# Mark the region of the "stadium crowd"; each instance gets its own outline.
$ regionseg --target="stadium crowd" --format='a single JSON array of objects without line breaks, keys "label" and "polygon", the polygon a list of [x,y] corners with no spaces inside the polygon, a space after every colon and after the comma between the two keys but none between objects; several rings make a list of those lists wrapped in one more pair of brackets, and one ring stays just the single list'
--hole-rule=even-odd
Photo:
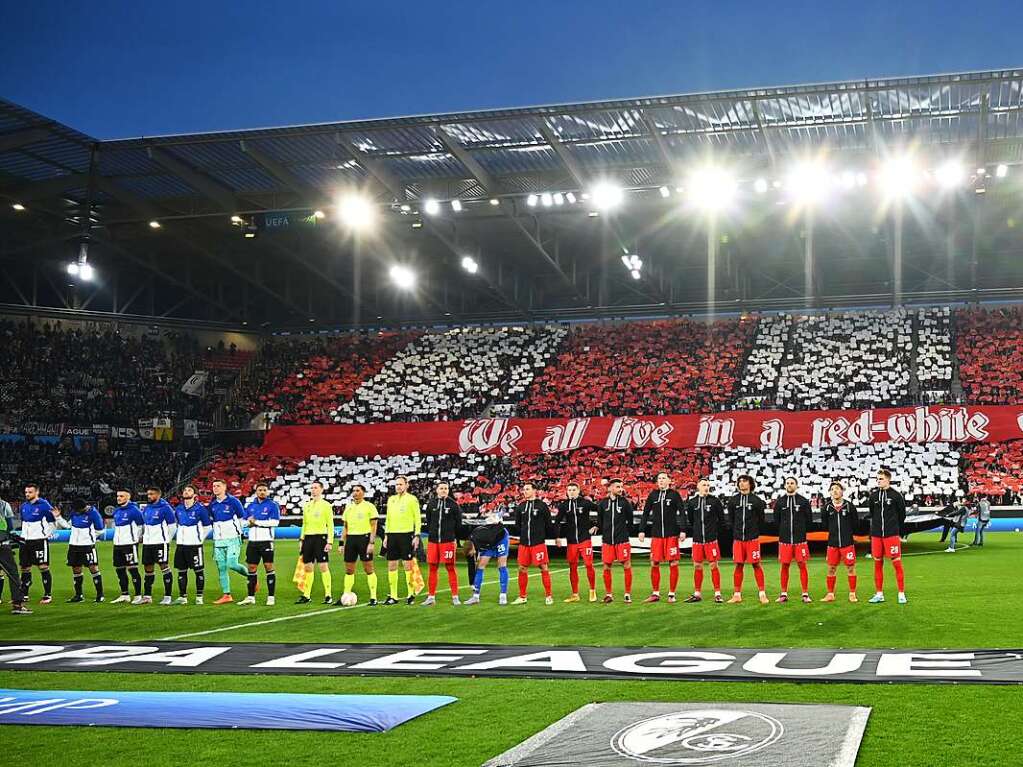
[{"label": "stadium crowd", "polygon": [[750,320],[721,320],[709,326],[697,320],[672,320],[582,325],[570,331],[556,359],[536,377],[522,409],[531,417],[562,417],[649,414],[678,414],[719,410],[732,402],[737,376],[743,363],[756,323]]},{"label": "stadium crowd", "polygon": [[[123,424],[166,413],[191,418],[209,418],[217,404],[212,392],[224,389],[235,376],[238,351],[223,348],[202,350],[192,335],[175,333],[158,337],[126,335],[111,329],[95,330],[66,329],[54,323],[0,320],[0,413],[6,421],[21,421]],[[205,396],[189,396],[181,391],[182,384],[201,368],[209,371]]]}]

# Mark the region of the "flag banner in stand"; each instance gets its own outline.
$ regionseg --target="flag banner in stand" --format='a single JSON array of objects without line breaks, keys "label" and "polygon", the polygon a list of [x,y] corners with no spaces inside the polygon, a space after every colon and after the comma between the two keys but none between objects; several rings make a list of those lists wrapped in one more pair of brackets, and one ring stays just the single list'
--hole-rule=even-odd
[{"label": "flag banner in stand", "polygon": [[635,416],[547,419],[484,418],[459,421],[320,425],[312,426],[273,426],[264,437],[264,452],[281,457],[305,458],[311,455],[402,455],[414,450],[423,455],[476,453],[501,455],[561,453],[585,447],[619,450],[634,449],[748,447],[756,449],[793,449],[803,447],[828,447],[889,442],[918,443],[952,442],[961,443],[998,442],[1023,438],[1023,405],[1005,406],[923,406],[887,409],[790,412],[786,411],[729,411],[705,415]]}]

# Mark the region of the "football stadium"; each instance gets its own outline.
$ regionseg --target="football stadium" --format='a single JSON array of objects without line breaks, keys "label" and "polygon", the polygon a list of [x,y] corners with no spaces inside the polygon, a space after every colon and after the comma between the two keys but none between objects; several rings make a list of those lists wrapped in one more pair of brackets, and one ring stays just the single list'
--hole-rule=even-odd
[{"label": "football stadium", "polygon": [[0,734],[9,764],[48,765],[63,756],[97,764],[584,765],[1012,765],[1023,751],[1023,537],[1023,69],[992,69],[694,92],[110,139],[95,136],[11,99],[0,102]]}]

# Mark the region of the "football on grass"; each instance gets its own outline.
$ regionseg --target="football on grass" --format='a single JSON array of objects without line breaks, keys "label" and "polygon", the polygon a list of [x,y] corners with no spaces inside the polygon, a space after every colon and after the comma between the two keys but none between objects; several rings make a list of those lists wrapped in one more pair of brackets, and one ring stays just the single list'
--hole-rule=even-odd
[{"label": "football on grass", "polygon": [[340,600],[341,605],[345,607],[351,607],[356,605],[358,600],[357,595],[352,592],[344,592],[341,597]]}]

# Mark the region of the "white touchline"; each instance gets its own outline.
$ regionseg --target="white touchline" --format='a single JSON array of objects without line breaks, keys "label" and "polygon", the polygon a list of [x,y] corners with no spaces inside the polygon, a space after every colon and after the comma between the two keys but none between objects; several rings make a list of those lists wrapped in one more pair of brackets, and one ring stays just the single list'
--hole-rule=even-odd
[{"label": "white touchline", "polygon": [[[353,609],[354,608],[334,607],[312,612],[306,612],[257,621],[252,621],[200,631],[181,634],[159,638],[150,641],[172,641],[259,626],[298,619],[307,618]],[[552,575],[569,571],[568,567],[550,571]],[[463,585],[459,590],[471,589],[471,585]],[[356,607],[368,607],[367,603],[361,603]],[[485,578],[484,585],[489,582]]]}]

